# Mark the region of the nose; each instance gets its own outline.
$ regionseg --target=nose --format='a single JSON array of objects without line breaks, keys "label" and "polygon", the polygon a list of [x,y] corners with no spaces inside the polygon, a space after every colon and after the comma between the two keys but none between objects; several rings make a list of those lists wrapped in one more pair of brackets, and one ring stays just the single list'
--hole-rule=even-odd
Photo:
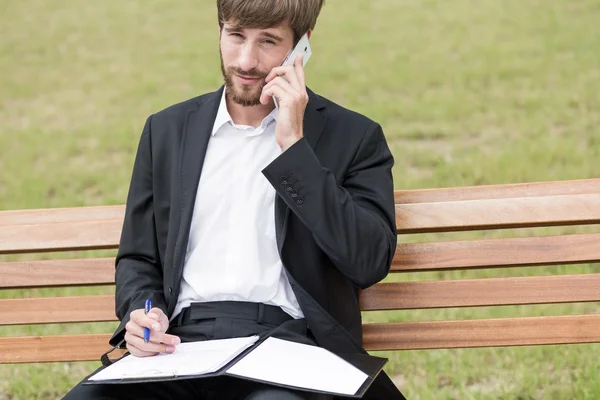
[{"label": "nose", "polygon": [[258,49],[252,43],[248,42],[242,47],[238,61],[239,68],[245,71],[248,71],[258,66]]}]

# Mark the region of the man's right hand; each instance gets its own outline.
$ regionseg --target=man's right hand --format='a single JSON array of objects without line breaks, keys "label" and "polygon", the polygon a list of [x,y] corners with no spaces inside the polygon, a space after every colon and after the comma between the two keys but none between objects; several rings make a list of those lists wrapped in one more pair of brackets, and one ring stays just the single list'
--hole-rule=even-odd
[{"label": "man's right hand", "polygon": [[[152,308],[146,316],[144,309],[139,309],[135,310],[130,313],[130,319],[126,325],[125,339],[127,348],[132,355],[139,357],[144,357],[156,355],[160,353],[173,353],[177,344],[182,343],[179,337],[165,333],[169,326],[169,322],[168,318],[160,308]],[[144,343],[144,327],[150,328],[150,339],[148,343]]]}]

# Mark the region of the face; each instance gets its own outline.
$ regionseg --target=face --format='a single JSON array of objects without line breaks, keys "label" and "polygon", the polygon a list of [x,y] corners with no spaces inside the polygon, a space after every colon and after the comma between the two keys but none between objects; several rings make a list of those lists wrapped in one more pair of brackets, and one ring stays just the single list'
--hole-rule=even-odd
[{"label": "face", "polygon": [[265,78],[273,68],[281,65],[293,45],[293,31],[289,26],[285,25],[264,29],[254,28],[250,29],[237,27],[232,24],[226,23],[221,30],[220,45],[221,67],[227,89],[228,98],[243,106],[255,106],[260,104],[260,96],[265,83]]}]

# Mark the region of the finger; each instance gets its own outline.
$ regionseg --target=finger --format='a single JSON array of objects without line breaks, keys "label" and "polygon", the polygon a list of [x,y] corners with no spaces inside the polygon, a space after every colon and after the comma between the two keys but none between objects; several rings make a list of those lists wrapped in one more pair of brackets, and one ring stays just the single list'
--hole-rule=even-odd
[{"label": "finger", "polygon": [[154,352],[149,352],[143,351],[141,350],[129,343],[126,343],[126,347],[129,352],[133,355],[137,357],[146,357],[153,356],[158,354],[160,353]]},{"label": "finger", "polygon": [[169,327],[169,320],[165,313],[159,308],[152,308],[147,315],[147,317],[153,320],[158,321],[159,327],[157,330],[154,324],[152,324],[152,329],[163,333],[167,331]]},{"label": "finger", "polygon": [[300,90],[306,90],[305,77],[303,62],[304,57],[301,53],[296,59],[294,63],[295,75],[299,82],[300,87],[303,88]]},{"label": "finger", "polygon": [[160,325],[161,329],[160,330],[161,332],[165,332],[168,330],[169,324],[169,319],[165,313],[159,308],[152,308],[148,314],[148,318],[149,317],[158,321]]},{"label": "finger", "polygon": [[285,75],[286,71],[287,70],[293,68],[290,66],[278,66],[273,68],[265,78],[265,82],[269,82],[276,77],[279,76]]},{"label": "finger", "polygon": [[273,85],[267,89],[266,88],[263,90],[263,94],[261,96],[261,102],[263,102],[263,96],[265,100],[264,104],[268,103],[269,99],[274,96],[275,97],[276,97],[280,104],[284,103],[289,95],[286,91],[279,86],[275,85]]},{"label": "finger", "polygon": [[294,87],[298,91],[304,90],[299,79],[298,79],[296,71],[294,66],[287,66],[283,67],[277,67],[272,70],[267,77],[266,82],[269,83],[273,80],[278,77],[282,77]]},{"label": "finger", "polygon": [[[298,94],[299,92],[294,88],[286,80],[281,77],[277,77],[267,84],[263,89],[260,100],[263,105],[269,102],[272,95],[267,94],[271,92],[272,88],[277,87],[281,89],[281,95],[289,95],[293,96]],[[278,100],[281,99],[277,96]]]},{"label": "finger", "polygon": [[130,321],[132,321],[141,327],[145,327],[149,328],[154,331],[161,331],[161,325],[158,321],[159,315],[156,315],[154,311],[146,315],[143,309],[138,309],[130,312]]},{"label": "finger", "polygon": [[[150,342],[157,343],[161,343],[169,345],[176,345],[181,343],[181,339],[177,336],[160,332],[150,331]],[[135,336],[143,338],[144,334],[144,328],[129,320],[125,327],[127,332],[128,332]]]},{"label": "finger", "polygon": [[150,318],[160,322],[162,324],[163,321],[168,321],[168,318],[164,312],[159,308],[155,307],[150,310],[147,315]]},{"label": "finger", "polygon": [[277,77],[267,84],[265,86],[263,89],[267,89],[272,86],[278,86],[285,90],[287,92],[293,95],[299,93],[299,91],[290,84],[287,80],[282,77]]},{"label": "finger", "polygon": [[131,345],[144,352],[157,353],[171,353],[175,351],[175,345],[168,345],[157,343],[150,342],[146,343],[144,341],[141,337],[132,334],[128,332],[125,335],[125,339],[127,343]]}]

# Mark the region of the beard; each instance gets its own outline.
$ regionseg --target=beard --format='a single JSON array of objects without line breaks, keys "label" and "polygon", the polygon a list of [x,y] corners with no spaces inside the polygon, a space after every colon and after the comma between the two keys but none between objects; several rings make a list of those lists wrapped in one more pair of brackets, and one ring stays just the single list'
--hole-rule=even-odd
[{"label": "beard", "polygon": [[[268,74],[257,69],[256,68],[246,71],[236,67],[231,67],[225,68],[222,55],[220,53],[221,69],[227,90],[225,95],[235,103],[247,107],[261,105],[260,98],[263,89],[266,84],[265,80]],[[260,79],[259,83],[253,85],[245,84],[236,85],[233,80],[233,74],[251,78],[258,78]]]}]

